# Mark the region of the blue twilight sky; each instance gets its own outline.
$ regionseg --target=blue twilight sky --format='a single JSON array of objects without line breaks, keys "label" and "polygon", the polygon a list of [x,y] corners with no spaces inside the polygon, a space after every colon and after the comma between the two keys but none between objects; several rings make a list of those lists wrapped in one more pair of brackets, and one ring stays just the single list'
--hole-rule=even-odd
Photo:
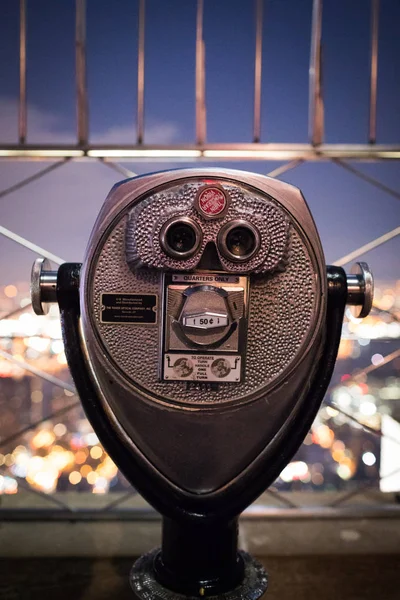
[{"label": "blue twilight sky", "polygon": [[[102,164],[70,163],[22,190],[0,200],[0,223],[69,261],[81,260],[91,227],[109,188],[122,177]],[[147,0],[145,84],[146,143],[194,142],[194,84],[196,0]],[[87,0],[87,57],[90,112],[90,137],[93,142],[130,144],[135,142],[137,59],[137,0]],[[207,138],[208,142],[251,142],[254,64],[254,3],[246,0],[205,0],[204,34],[206,51]],[[28,0],[28,142],[74,142],[75,136],[74,39],[74,0]],[[264,0],[264,16],[262,110],[262,142],[307,142],[308,74],[312,0]],[[364,143],[368,137],[370,0],[324,0],[323,43],[325,115],[325,142]],[[400,224],[400,201],[368,185],[334,164],[307,164],[281,177],[302,189],[318,225],[328,263]],[[378,143],[400,143],[400,1],[381,0],[379,51]],[[2,0],[0,7],[0,145],[17,141],[18,49],[18,1]],[[34,255],[9,240],[0,239],[0,285],[28,278]],[[400,238],[365,256],[379,280],[400,278]],[[42,163],[0,162],[0,191],[43,167]],[[360,169],[400,191],[399,162],[359,163]],[[266,173],[278,163],[261,162],[203,163]],[[137,163],[126,165],[137,173],[195,164]]]}]

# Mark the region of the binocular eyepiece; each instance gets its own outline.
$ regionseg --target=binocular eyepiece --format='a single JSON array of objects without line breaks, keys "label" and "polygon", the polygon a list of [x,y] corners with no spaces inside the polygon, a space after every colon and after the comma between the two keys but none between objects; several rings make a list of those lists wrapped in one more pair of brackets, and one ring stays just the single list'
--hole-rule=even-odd
[{"label": "binocular eyepiece", "polygon": [[373,280],[367,264],[359,262],[350,276],[338,267],[326,266],[321,244],[312,216],[300,191],[292,186],[264,176],[238,171],[211,169],[189,169],[150,174],[123,181],[113,187],[100,212],[91,235],[82,265],[68,262],[52,273],[46,260],[37,259],[32,271],[32,302],[36,314],[44,314],[50,302],[59,302],[67,361],[87,415],[106,450],[130,482],[164,516],[162,548],[142,557],[133,567],[130,584],[139,598],[168,598],[177,593],[191,598],[224,594],[225,598],[259,598],[267,587],[266,571],[249,555],[237,549],[237,516],[276,478],[295,453],[310,428],[330,380],[337,355],[345,306],[350,303],[360,318],[367,315],[372,306]]}]

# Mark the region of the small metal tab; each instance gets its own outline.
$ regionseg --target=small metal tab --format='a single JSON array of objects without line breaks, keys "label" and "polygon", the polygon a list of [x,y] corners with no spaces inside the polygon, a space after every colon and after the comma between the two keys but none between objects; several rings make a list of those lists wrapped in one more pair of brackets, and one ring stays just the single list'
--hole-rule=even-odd
[{"label": "small metal tab", "polygon": [[374,291],[374,282],[372,273],[367,263],[361,262],[356,262],[351,269],[351,274],[347,275],[347,287],[348,291],[347,302],[351,307],[352,314],[356,318],[365,318],[370,312],[372,307]]},{"label": "small metal tab", "polygon": [[44,258],[37,258],[33,265],[31,273],[31,299],[34,312],[38,315],[44,315],[48,313],[49,309],[48,303],[52,303],[57,302],[57,294],[56,290],[57,286],[57,271],[50,271],[50,262]]}]

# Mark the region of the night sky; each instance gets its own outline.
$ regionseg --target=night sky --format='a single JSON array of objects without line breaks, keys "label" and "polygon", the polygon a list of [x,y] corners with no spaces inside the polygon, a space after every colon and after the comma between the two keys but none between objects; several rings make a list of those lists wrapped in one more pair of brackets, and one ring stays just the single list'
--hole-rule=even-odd
[{"label": "night sky", "polygon": [[[145,98],[145,143],[193,143],[195,135],[194,107],[195,24],[196,0],[147,0],[146,27]],[[44,178],[0,201],[1,224],[69,261],[81,261],[94,219],[112,184],[123,178],[102,164],[69,163]],[[135,142],[137,59],[137,0],[88,0],[87,66],[90,109],[90,140],[96,142],[129,144]],[[251,142],[252,133],[254,62],[254,12],[253,1],[205,0],[204,34],[206,54],[207,142]],[[74,27],[74,0],[28,0],[28,142],[74,143],[75,136]],[[307,142],[309,49],[311,25],[311,0],[265,0],[262,106],[262,142]],[[329,143],[366,143],[368,129],[370,0],[324,0],[323,41],[325,116],[325,141]],[[328,264],[400,224],[400,202],[331,163],[301,165],[281,178],[301,188],[317,222]],[[400,1],[381,0],[378,105],[378,143],[400,143]],[[0,142],[13,143],[17,141],[18,51],[18,1],[2,0],[0,7]],[[1,239],[0,285],[28,279],[35,255],[10,241]],[[399,237],[365,256],[378,280],[400,279],[400,242]],[[43,168],[44,163],[0,162],[0,190]],[[359,163],[358,168],[400,191],[399,162]],[[208,163],[203,166],[222,166],[266,173],[280,163],[256,162]],[[134,162],[125,165],[137,173],[196,165]]]}]

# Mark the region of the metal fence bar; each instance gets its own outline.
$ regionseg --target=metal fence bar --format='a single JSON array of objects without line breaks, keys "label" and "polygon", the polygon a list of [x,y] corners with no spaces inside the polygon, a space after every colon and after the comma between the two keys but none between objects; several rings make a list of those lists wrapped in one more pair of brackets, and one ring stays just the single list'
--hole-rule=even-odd
[{"label": "metal fence bar", "polygon": [[261,95],[262,73],[262,45],[263,23],[263,0],[255,0],[256,39],[255,44],[255,64],[254,87],[254,114],[253,137],[253,143],[259,143],[261,138]]},{"label": "metal fence bar", "polygon": [[132,488],[122,496],[112,501],[105,506],[102,510],[107,511],[109,511],[115,508],[124,502],[124,501],[137,494],[136,490]]},{"label": "metal fence bar", "polygon": [[294,160],[279,167],[267,173],[267,176],[276,178],[288,171],[296,168],[305,162],[302,160]]},{"label": "metal fence bar", "polygon": [[204,2],[204,0],[197,0],[196,34],[196,52],[195,75],[195,87],[196,119],[196,143],[200,145],[204,144],[206,137],[206,120],[205,97],[205,46],[203,36]]},{"label": "metal fence bar", "polygon": [[267,488],[264,493],[268,495],[269,495],[283,504],[287,507],[292,509],[296,509],[300,507],[299,506],[275,490],[276,489]]},{"label": "metal fence bar", "polygon": [[66,159],[52,164],[39,171],[36,173],[5,189],[0,191],[0,198],[5,197],[15,191],[16,191],[37,180],[58,168],[59,167],[67,163],[69,159]]},{"label": "metal fence bar", "polygon": [[[19,482],[20,486],[30,492],[46,500],[47,502],[55,504],[60,507],[64,509],[70,513],[74,513],[76,509],[72,507],[51,495],[36,489],[30,486],[23,477],[18,476],[12,473],[12,477]],[[1,469],[5,470],[4,466],[0,468]]]},{"label": "metal fence bar", "polygon": [[344,416],[351,421],[357,424],[368,432],[380,438],[384,438],[400,446],[400,441],[387,435],[382,433],[381,430],[376,429],[366,424],[361,421],[355,416],[347,412],[341,408],[336,404],[328,400],[324,400],[325,405],[332,408]]},{"label": "metal fence bar", "polygon": [[373,304],[373,308],[376,308],[379,312],[389,314],[393,322],[400,322],[400,317],[397,317],[395,310],[397,310],[395,308],[385,309],[383,309],[377,306],[376,302],[374,300]]},{"label": "metal fence bar", "polygon": [[139,0],[138,31],[138,69],[137,92],[137,144],[142,144],[144,137],[144,77],[145,73],[144,71],[145,49],[145,0]]},{"label": "metal fence bar", "polygon": [[[344,502],[358,495],[375,490],[374,486],[367,482],[364,483],[360,482],[358,487],[345,493],[325,506],[333,507],[340,506]],[[398,474],[400,472],[400,468],[396,468],[395,470],[387,474],[380,476],[380,480],[388,478]]]},{"label": "metal fence bar", "polygon": [[335,261],[333,264],[337,266],[342,266],[346,264],[372,250],[376,248],[389,241],[398,235],[400,235],[400,226],[392,230],[364,245]]},{"label": "metal fence bar", "polygon": [[379,28],[379,12],[380,0],[371,0],[371,50],[370,73],[370,96],[369,119],[369,144],[376,144],[376,129],[377,107],[377,85],[378,63],[378,50]]},{"label": "metal fence bar", "polygon": [[[370,365],[362,369],[355,370],[350,376],[347,382],[356,381],[363,377],[370,372],[378,369],[399,357],[400,355],[400,349],[399,349],[385,356],[381,362],[376,365]],[[328,394],[335,390],[339,388],[343,384],[339,383],[328,388]]]},{"label": "metal fence bar", "polygon": [[0,225],[0,234],[12,240],[20,245],[29,249],[43,257],[46,258],[59,265],[65,262],[64,260],[57,256],[49,252],[19,235],[7,229]]},{"label": "metal fence bar", "polygon": [[322,143],[324,134],[324,114],[322,90],[322,55],[321,50],[322,28],[322,0],[313,0],[311,42],[309,76],[309,138],[312,144],[316,146]]},{"label": "metal fence bar", "polygon": [[0,350],[0,357],[9,361],[23,369],[28,371],[37,376],[61,388],[74,394],[77,394],[76,390],[74,386],[65,382],[60,379],[53,376],[40,369],[38,369],[32,365],[14,357],[13,355],[1,349]]},{"label": "metal fence bar", "polygon": [[339,506],[348,500],[358,495],[364,494],[369,491],[375,488],[369,483],[360,482],[357,488],[348,491],[343,494],[338,498],[328,503],[326,506],[335,507]]},{"label": "metal fence bar", "polygon": [[344,159],[361,161],[384,160],[400,160],[400,144],[323,144],[316,146],[306,143],[205,143],[200,146],[195,144],[175,144],[129,145],[91,144],[82,149],[61,144],[27,144],[23,146],[16,144],[0,144],[0,160],[39,160],[46,161],[63,158],[86,161],[99,158],[129,161],[152,160],[162,161],[189,160],[198,159],[215,161],[229,161],[234,160],[247,161],[252,160],[273,161],[302,160],[313,162],[321,162],[336,159]]},{"label": "metal fence bar", "polygon": [[[324,404],[331,407],[350,420],[356,423],[362,427],[367,431],[379,437],[384,437],[396,444],[400,445],[400,441],[385,434],[385,435],[379,430],[374,428],[363,422],[353,415],[345,411],[335,403],[328,399],[328,394],[331,394],[334,390],[339,388],[341,384],[336,384],[336,385],[329,387],[324,399]],[[361,370],[357,370],[351,374],[349,381],[356,381],[373,371],[378,369],[399,357],[400,357],[400,349],[399,349],[387,355],[386,355],[380,363],[376,365],[370,365]]]},{"label": "metal fence bar", "polygon": [[0,448],[3,448],[23,435],[35,429],[40,425],[45,422],[57,417],[57,418],[82,405],[81,404],[80,400],[79,400],[60,409],[55,411],[48,415],[32,423],[21,429],[4,439],[0,441]]},{"label": "metal fence bar", "polygon": [[377,364],[372,364],[366,367],[359,372],[355,373],[352,377],[353,380],[357,381],[357,380],[382,367],[396,359],[400,357],[400,349],[399,349],[383,357],[382,361]]},{"label": "metal fence bar", "polygon": [[20,0],[19,47],[19,105],[18,128],[19,143],[23,145],[26,141],[27,131],[27,88],[26,83],[27,79],[26,62],[26,0]]},{"label": "metal fence bar", "polygon": [[347,170],[356,176],[370,184],[375,187],[388,194],[396,199],[400,200],[400,192],[389,187],[373,177],[366,174],[344,161],[339,158],[332,158],[332,162],[343,168]]},{"label": "metal fence bar", "polygon": [[76,0],[75,42],[76,78],[76,100],[77,122],[77,137],[79,146],[86,146],[88,142],[88,106],[86,76],[86,0]]},{"label": "metal fence bar", "polygon": [[8,319],[19,314],[31,306],[31,302],[28,303],[28,304],[22,307],[19,307],[7,313],[3,316],[0,317],[0,321]]},{"label": "metal fence bar", "polygon": [[117,172],[121,174],[127,178],[129,178],[137,176],[137,174],[121,165],[112,161],[101,159],[99,159],[99,162],[107,166]]}]

